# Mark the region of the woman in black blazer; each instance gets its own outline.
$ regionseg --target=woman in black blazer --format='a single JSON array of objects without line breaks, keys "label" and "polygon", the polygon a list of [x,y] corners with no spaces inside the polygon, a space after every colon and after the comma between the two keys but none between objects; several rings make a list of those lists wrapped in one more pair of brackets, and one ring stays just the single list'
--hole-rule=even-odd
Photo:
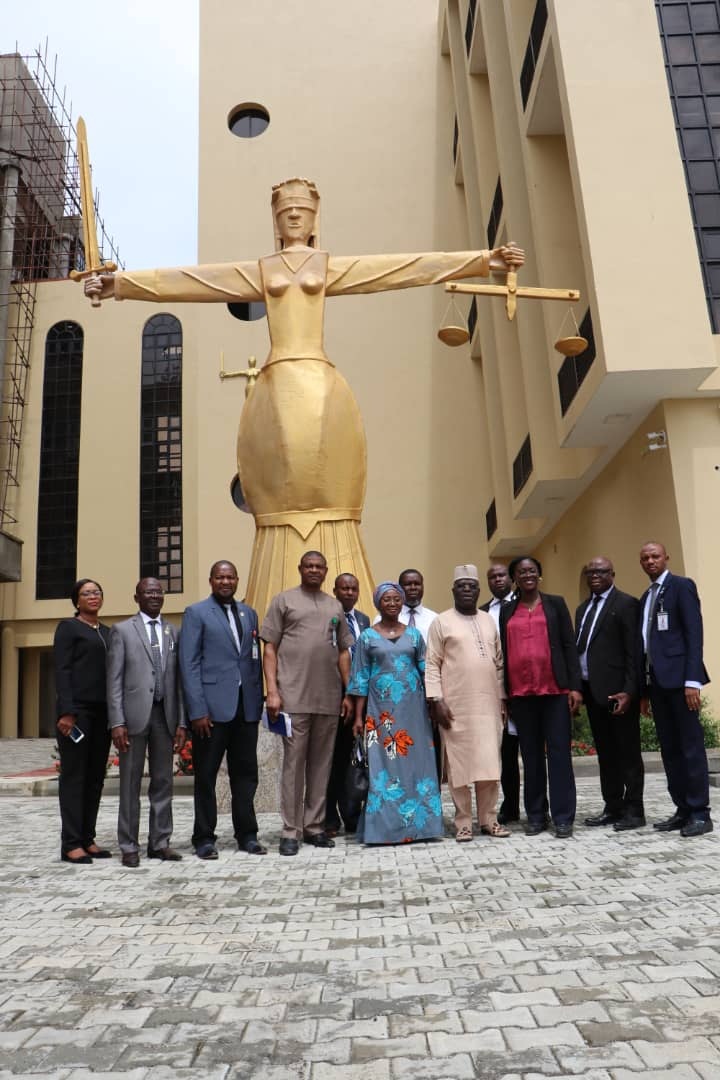
[{"label": "woman in black blazer", "polygon": [[528,822],[527,835],[537,835],[547,828],[547,789],[549,776],[550,810],[557,837],[571,837],[576,805],[576,793],[571,754],[571,716],[581,705],[581,674],[570,614],[563,597],[541,593],[538,588],[542,570],[539,561],[529,556],[522,556],[510,562],[509,573],[514,582],[516,597],[500,609],[500,630],[505,663],[505,683],[512,717],[517,727],[524,770],[524,799]]},{"label": "woman in black blazer", "polygon": [[80,579],[72,588],[71,599],[76,609],[75,617],[64,619],[57,626],[54,639],[54,658],[57,704],[58,745],[60,757],[59,800],[62,827],[61,844],[61,860],[75,864],[91,864],[94,858],[109,858],[111,853],[98,847],[95,841],[96,822],[104,781],[111,738],[108,726],[106,699],[106,657],[110,628],[99,622],[98,616],[103,600],[102,588],[92,579]]}]

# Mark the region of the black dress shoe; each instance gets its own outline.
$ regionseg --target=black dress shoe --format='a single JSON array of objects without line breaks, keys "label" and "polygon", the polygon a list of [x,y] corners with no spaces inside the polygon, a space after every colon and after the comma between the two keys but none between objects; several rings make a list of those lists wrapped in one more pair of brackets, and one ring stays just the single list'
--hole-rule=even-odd
[{"label": "black dress shoe", "polygon": [[559,823],[555,825],[555,834],[556,838],[565,839],[572,837],[573,833],[573,825],[570,821],[565,823]]},{"label": "black dress shoe", "polygon": [[195,853],[198,858],[208,861],[218,859],[218,854],[217,850],[212,842],[207,842],[197,846]]},{"label": "black dress shoe", "polygon": [[682,829],[686,822],[686,818],[682,815],[676,812],[670,818],[653,824],[653,828],[660,831],[672,831]]},{"label": "black dress shoe", "polygon": [[584,819],[584,825],[588,827],[601,827],[615,824],[619,819],[618,815],[603,812],[601,815],[589,817]]},{"label": "black dress shoe", "polygon": [[112,852],[106,849],[97,848],[94,852],[88,848],[86,849],[88,853],[92,859],[108,859],[112,858]]},{"label": "black dress shoe", "polygon": [[334,848],[335,842],[324,832],[309,834],[311,833],[303,833],[303,842],[312,846],[315,846],[323,848]]},{"label": "black dress shoe", "polygon": [[174,849],[168,846],[164,848],[154,850],[148,847],[147,852],[148,859],[157,859],[165,861],[182,861],[182,855]]},{"label": "black dress shoe", "polygon": [[294,856],[298,854],[299,848],[299,843],[297,839],[284,837],[280,839],[279,850],[279,854],[285,856]]},{"label": "black dress shoe", "polygon": [[238,845],[238,849],[249,854],[258,855],[262,855],[267,854],[267,848],[258,842],[257,839],[251,839],[243,843]]},{"label": "black dress shoe", "polygon": [[687,838],[700,836],[713,831],[714,826],[711,819],[696,819],[690,818],[683,826],[680,831],[682,837]]},{"label": "black dress shoe", "polygon": [[635,816],[629,815],[623,817],[615,822],[613,826],[614,831],[628,831],[644,827],[646,824],[646,820],[644,816]]},{"label": "black dress shoe", "polygon": [[547,830],[548,826],[548,821],[529,821],[525,830],[526,835],[531,836],[539,835],[541,833]]},{"label": "black dress shoe", "polygon": [[139,866],[140,862],[139,854],[136,852],[127,852],[122,854],[121,862],[124,867],[136,868]]},{"label": "black dress shoe", "polygon": [[89,865],[93,862],[92,857],[88,854],[84,854],[79,856],[73,857],[64,852],[61,852],[61,861],[69,863],[73,865]]}]

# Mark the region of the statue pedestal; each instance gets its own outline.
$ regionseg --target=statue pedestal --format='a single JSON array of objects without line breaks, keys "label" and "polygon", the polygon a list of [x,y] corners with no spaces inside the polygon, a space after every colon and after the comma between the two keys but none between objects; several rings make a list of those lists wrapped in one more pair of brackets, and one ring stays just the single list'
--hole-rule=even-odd
[{"label": "statue pedestal", "polygon": [[[282,742],[280,737],[272,734],[260,725],[257,751],[259,780],[254,805],[257,813],[279,813],[279,785],[282,761]],[[231,813],[231,803],[229,783],[226,764],[224,759],[217,777],[216,790],[218,813]]]}]

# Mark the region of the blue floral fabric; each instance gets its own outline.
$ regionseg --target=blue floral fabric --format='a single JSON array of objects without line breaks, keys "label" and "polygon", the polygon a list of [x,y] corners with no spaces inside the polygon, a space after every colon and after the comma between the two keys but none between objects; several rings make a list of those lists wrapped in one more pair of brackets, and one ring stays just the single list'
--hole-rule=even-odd
[{"label": "blue floral fabric", "polygon": [[365,808],[358,827],[358,839],[368,844],[400,843],[439,837],[443,834],[441,800],[438,784],[431,726],[426,709],[423,678],[426,645],[417,629],[409,627],[395,640],[386,639],[372,626],[361,634],[356,647],[348,693],[367,697],[365,732],[369,773],[369,790]]}]

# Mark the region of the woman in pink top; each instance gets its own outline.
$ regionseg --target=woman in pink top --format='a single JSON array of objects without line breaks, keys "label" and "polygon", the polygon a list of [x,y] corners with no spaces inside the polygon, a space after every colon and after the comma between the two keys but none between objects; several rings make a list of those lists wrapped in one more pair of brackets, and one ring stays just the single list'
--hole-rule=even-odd
[{"label": "woman in pink top", "polygon": [[527,835],[537,835],[547,828],[547,789],[549,777],[550,811],[557,838],[571,837],[576,806],[576,793],[571,754],[571,716],[581,704],[581,674],[570,614],[563,597],[540,593],[539,586],[542,570],[540,563],[531,556],[523,556],[510,562],[509,571],[516,590],[515,599],[501,607],[500,630],[505,663],[505,680],[511,714],[517,727],[524,770],[524,802],[528,820]]}]

